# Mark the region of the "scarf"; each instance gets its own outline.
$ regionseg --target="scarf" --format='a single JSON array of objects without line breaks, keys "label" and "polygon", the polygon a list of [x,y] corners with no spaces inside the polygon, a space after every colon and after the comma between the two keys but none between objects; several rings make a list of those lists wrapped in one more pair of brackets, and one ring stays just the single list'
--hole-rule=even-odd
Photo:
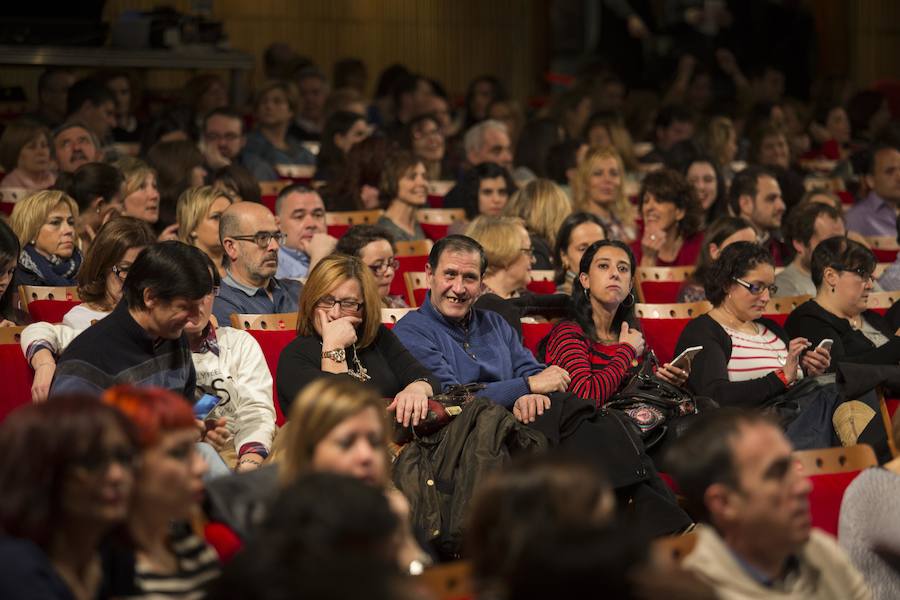
[{"label": "scarf", "polygon": [[20,253],[19,266],[41,278],[46,286],[70,286],[75,285],[75,278],[80,268],[82,261],[82,255],[79,249],[75,248],[71,257],[67,259],[63,259],[53,254],[49,260],[37,251],[33,244],[27,244]]}]

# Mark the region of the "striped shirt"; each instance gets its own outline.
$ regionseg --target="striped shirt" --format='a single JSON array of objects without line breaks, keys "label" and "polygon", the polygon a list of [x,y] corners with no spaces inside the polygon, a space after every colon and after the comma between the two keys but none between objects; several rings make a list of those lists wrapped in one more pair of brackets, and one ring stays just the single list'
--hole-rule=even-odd
[{"label": "striped shirt", "polygon": [[557,365],[566,370],[572,379],[567,390],[580,398],[594,402],[599,408],[616,392],[626,380],[631,368],[637,364],[635,350],[629,344],[606,344],[592,340],[588,337],[578,324],[572,321],[564,321],[555,326],[549,336],[546,349],[546,363]]},{"label": "striped shirt", "polygon": [[783,368],[787,358],[788,350],[783,340],[763,325],[757,323],[758,333],[754,335],[724,327],[732,342],[732,353],[727,366],[729,380],[733,382],[752,380],[763,377],[774,371]]},{"label": "striped shirt", "polygon": [[184,600],[200,599],[206,597],[206,586],[220,575],[220,566],[216,552],[202,539],[193,534],[189,527],[183,524],[174,527],[170,540],[170,546],[176,558],[177,570],[171,573],[159,573],[138,556],[135,567],[135,584],[140,598],[178,598]]}]

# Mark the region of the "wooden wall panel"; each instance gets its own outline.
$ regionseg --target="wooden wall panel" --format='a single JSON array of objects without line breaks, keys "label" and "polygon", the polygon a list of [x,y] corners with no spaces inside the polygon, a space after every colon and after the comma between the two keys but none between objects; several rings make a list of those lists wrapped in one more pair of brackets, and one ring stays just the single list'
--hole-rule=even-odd
[{"label": "wooden wall panel", "polygon": [[900,79],[900,3],[895,0],[864,0],[850,3],[852,77],[861,86],[866,86],[880,79]]}]

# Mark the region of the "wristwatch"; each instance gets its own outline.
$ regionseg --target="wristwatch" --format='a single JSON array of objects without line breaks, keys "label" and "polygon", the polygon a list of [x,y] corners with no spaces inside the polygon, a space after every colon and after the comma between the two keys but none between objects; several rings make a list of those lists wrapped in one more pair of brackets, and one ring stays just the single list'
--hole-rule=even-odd
[{"label": "wristwatch", "polygon": [[322,352],[322,358],[327,358],[335,362],[340,363],[345,362],[346,358],[346,354],[345,349],[341,348]]}]

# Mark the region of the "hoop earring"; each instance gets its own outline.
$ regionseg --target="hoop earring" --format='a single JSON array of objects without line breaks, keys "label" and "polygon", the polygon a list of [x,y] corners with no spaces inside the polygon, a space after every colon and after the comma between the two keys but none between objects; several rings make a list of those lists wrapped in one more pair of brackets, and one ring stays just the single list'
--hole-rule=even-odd
[{"label": "hoop earring", "polygon": [[831,293],[835,293],[835,286],[831,286]]},{"label": "hoop earring", "polygon": [[[629,293],[625,300],[624,299],[620,306],[623,306],[627,308],[629,308],[635,304],[635,297],[633,293]],[[629,301],[630,299],[630,302],[626,302]]]},{"label": "hoop earring", "polygon": [[588,289],[583,289],[583,293],[585,297],[585,298],[589,300],[590,298]]}]

